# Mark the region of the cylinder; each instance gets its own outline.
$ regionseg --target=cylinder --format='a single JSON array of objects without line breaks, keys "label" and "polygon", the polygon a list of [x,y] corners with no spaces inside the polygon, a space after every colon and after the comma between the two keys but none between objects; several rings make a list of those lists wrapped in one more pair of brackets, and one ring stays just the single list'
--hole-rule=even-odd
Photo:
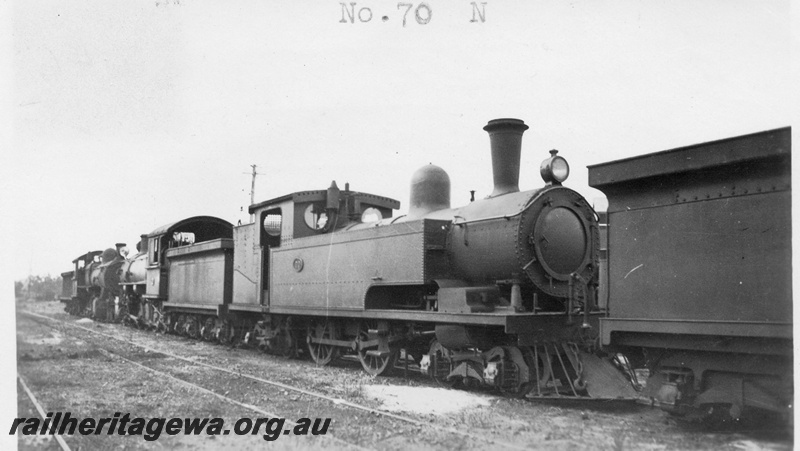
[{"label": "cylinder", "polygon": [[493,175],[494,186],[493,191],[489,197],[493,197],[519,191],[519,179],[522,135],[529,127],[521,120],[517,119],[503,118],[489,121],[483,129],[489,133],[492,159]]}]

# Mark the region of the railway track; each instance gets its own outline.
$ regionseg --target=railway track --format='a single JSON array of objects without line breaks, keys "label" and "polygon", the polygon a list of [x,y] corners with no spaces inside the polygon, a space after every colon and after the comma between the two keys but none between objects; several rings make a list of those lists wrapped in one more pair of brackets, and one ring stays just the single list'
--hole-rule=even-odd
[{"label": "railway track", "polygon": [[[460,430],[456,428],[419,420],[408,416],[370,407],[344,399],[331,396],[311,390],[247,373],[199,361],[176,353],[158,349],[117,336],[33,312],[19,311],[24,315],[47,327],[57,329],[56,324],[62,327],[81,330],[95,336],[109,339],[138,348],[152,356],[162,355],[175,361],[218,374],[222,373],[237,378],[243,378],[265,387],[291,392],[323,401],[338,409],[348,409],[354,413],[361,412],[386,418],[394,423],[404,423],[425,430],[457,437],[462,440],[477,441],[506,449],[529,449],[529,446],[521,445],[481,434]],[[263,415],[274,417],[285,417],[287,416],[265,411],[253,405],[240,402],[202,386],[173,375],[175,371],[162,359],[153,358],[138,362],[134,359],[126,357],[109,349],[109,345],[103,346],[92,343],[110,358],[116,358],[126,362],[144,371],[149,371],[179,383],[193,387],[197,390],[217,397],[223,400],[240,406]],[[361,445],[343,441],[347,445],[355,448],[364,449]],[[166,367],[158,370],[159,366]]]},{"label": "railway track", "polygon": [[[47,417],[45,410],[30,388],[29,388],[24,379],[18,372],[17,377],[20,385],[26,394],[40,416],[40,418],[44,421]],[[61,435],[55,434],[53,436],[61,449],[64,451],[71,451],[71,449]]]},{"label": "railway track", "polygon": [[[118,359],[144,370],[166,378],[177,383],[184,385],[198,391],[215,397],[223,401],[246,409],[269,418],[279,418],[283,415],[267,411],[251,404],[244,403],[201,386],[184,380],[163,371],[157,370],[122,356],[118,354],[101,348],[101,353],[113,359]],[[354,443],[329,435],[323,435],[324,438],[328,439],[351,448],[361,450],[368,450],[371,448],[366,448]],[[291,426],[297,426],[297,423],[287,419],[285,422]]]}]

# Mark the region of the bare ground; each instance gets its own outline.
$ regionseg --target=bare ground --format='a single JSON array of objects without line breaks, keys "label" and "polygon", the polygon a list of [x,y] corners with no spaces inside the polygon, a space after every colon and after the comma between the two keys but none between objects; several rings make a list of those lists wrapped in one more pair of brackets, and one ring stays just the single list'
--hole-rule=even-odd
[{"label": "bare ground", "polygon": [[[131,329],[121,326],[83,321],[80,325],[147,346],[157,352],[146,352],[138,347],[63,326],[49,327],[46,322],[17,314],[17,369],[46,411],[70,411],[73,417],[111,417],[116,411],[144,418],[161,417],[221,417],[231,426],[238,418],[265,416],[113,357],[113,353],[289,420],[324,417],[333,419],[327,436],[305,437],[283,435],[274,442],[266,442],[261,435],[190,436],[162,434],[156,441],[145,441],[142,436],[74,435],[64,437],[72,449],[259,449],[267,445],[281,449],[348,449],[358,447],[387,450],[412,449],[481,449],[488,448],[656,450],[689,449],[724,449],[731,450],[792,449],[793,439],[785,426],[772,424],[739,425],[739,430],[714,431],[677,421],[660,410],[636,403],[609,401],[554,401],[505,399],[489,392],[467,392],[440,389],[418,374],[373,378],[364,373],[356,361],[339,360],[326,367],[317,367],[310,361],[288,360],[244,349],[232,348]],[[157,351],[167,352],[378,409],[388,410],[425,424],[415,424],[353,408],[348,406],[176,360]],[[59,302],[19,303],[17,309],[34,311],[76,324],[76,320],[63,313]],[[19,436],[20,450],[59,449],[53,438]],[[18,388],[17,403],[20,418],[37,415],[25,392]]]}]

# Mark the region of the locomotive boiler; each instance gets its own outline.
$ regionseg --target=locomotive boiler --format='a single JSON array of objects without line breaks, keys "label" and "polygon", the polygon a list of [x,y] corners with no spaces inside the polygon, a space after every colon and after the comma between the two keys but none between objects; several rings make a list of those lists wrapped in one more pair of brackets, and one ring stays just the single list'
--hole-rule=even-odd
[{"label": "locomotive boiler", "polygon": [[543,188],[520,192],[518,185],[522,133],[529,127],[521,121],[510,119],[493,120],[484,128],[491,136],[494,188],[488,197],[459,208],[436,208],[445,202],[437,202],[430,206],[428,200],[434,193],[450,191],[439,189],[439,185],[448,185],[446,173],[424,168],[419,171],[412,186],[412,209],[405,219],[424,218],[450,221],[447,252],[452,275],[458,279],[472,284],[485,282],[507,288],[507,297],[516,311],[532,311],[555,300],[570,297],[569,287],[579,282],[589,302],[594,300],[593,292],[597,284],[598,258],[598,224],[593,210],[579,194],[561,185],[569,173],[568,163],[553,150],[550,157],[541,164],[540,172],[546,184]]},{"label": "locomotive boiler", "polygon": [[[150,304],[143,302],[142,296],[146,290],[146,280],[147,256],[146,239],[142,239],[137,245],[137,253],[130,258],[125,260],[118,271],[121,296],[123,307],[120,318],[124,323],[137,324],[141,326],[148,324],[158,324],[158,312],[154,310]],[[144,243],[145,247],[141,248]]]}]

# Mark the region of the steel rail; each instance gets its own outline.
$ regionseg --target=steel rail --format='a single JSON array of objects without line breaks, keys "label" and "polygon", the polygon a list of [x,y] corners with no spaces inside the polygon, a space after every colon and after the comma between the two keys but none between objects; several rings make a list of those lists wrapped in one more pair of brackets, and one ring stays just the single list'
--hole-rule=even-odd
[{"label": "steel rail", "polygon": [[[46,415],[42,407],[34,395],[25,382],[21,375],[17,371],[17,377],[22,387],[34,405],[43,420],[46,420]],[[54,434],[55,439],[64,451],[71,451],[70,447],[67,444],[63,438],[58,434]]]},{"label": "steel rail", "polygon": [[[266,411],[254,405],[243,403],[196,384],[178,378],[166,372],[155,369],[134,361],[103,348],[97,349],[103,354],[112,359],[116,358],[145,370],[164,377],[188,387],[213,396],[221,400],[268,417],[277,418],[283,417],[276,413]],[[325,434],[324,437],[348,446],[361,450],[368,450],[371,448],[366,448],[356,444],[351,443],[337,437]],[[286,423],[292,426],[296,426],[299,424],[287,419]]]}]

